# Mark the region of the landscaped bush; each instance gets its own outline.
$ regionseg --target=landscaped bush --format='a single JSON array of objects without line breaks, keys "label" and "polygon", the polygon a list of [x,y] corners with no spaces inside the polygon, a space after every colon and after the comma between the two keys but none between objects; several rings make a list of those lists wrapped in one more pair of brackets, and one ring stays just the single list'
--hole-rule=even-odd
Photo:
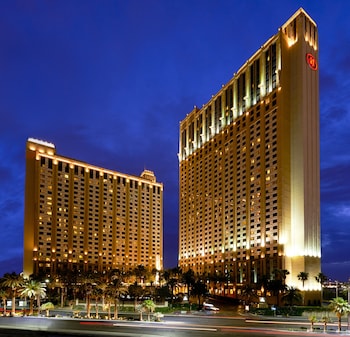
[{"label": "landscaped bush", "polygon": [[276,312],[270,308],[251,308],[251,312],[258,315],[267,316],[281,315],[282,316],[302,316],[304,309],[304,307],[298,307],[295,306],[291,307],[280,307],[276,308]]}]

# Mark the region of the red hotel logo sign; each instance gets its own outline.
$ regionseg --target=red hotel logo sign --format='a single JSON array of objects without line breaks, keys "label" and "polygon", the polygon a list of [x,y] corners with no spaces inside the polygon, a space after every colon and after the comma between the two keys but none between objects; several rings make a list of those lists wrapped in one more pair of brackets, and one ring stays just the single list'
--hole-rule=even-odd
[{"label": "red hotel logo sign", "polygon": [[308,64],[312,70],[316,70],[318,69],[318,65],[316,59],[312,54],[308,53],[306,55],[306,60]]}]

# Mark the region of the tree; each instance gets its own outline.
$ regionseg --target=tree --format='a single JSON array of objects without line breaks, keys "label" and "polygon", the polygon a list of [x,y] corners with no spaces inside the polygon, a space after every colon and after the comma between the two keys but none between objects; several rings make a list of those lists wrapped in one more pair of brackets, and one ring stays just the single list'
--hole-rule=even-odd
[{"label": "tree", "polygon": [[295,304],[300,303],[302,300],[302,296],[300,290],[294,287],[287,287],[286,292],[282,297],[282,299],[287,305],[292,306]]},{"label": "tree", "polygon": [[28,280],[25,282],[21,292],[21,296],[28,297],[30,301],[30,308],[29,315],[33,315],[34,308],[34,301],[37,300],[38,311],[38,315],[40,311],[40,299],[46,297],[46,288],[44,287],[42,282],[35,280],[31,279],[33,280]]},{"label": "tree", "polygon": [[322,307],[323,299],[323,285],[327,280],[327,276],[321,272],[319,274],[315,276],[316,281],[319,283],[320,283],[321,287],[321,305]]},{"label": "tree", "polygon": [[135,311],[137,311],[140,315],[140,321],[143,321],[143,314],[145,311],[146,310],[144,306],[142,305],[144,304],[139,304],[141,305],[137,305]]},{"label": "tree", "polygon": [[3,278],[1,282],[1,286],[9,289],[11,293],[12,302],[11,315],[15,317],[16,303],[16,297],[18,293],[19,288],[20,289],[24,282],[23,276],[14,272],[12,273],[6,273]]},{"label": "tree", "polygon": [[324,334],[327,330],[327,324],[331,322],[330,318],[328,317],[330,316],[326,316],[326,315],[322,317],[321,320],[323,322],[324,330],[323,328]]},{"label": "tree", "polygon": [[199,280],[195,282],[192,287],[192,294],[198,298],[198,308],[202,307],[201,306],[201,297],[206,295],[208,291],[207,290],[206,284],[204,283],[200,280]]},{"label": "tree", "polygon": [[318,322],[317,321],[317,317],[315,315],[311,315],[308,317],[308,321],[309,320],[311,324],[310,331],[313,332],[314,328],[314,323]]},{"label": "tree", "polygon": [[177,288],[178,284],[178,280],[175,278],[170,278],[167,282],[168,287],[170,287],[171,299],[171,306],[173,305],[174,291]]},{"label": "tree", "polygon": [[107,317],[109,321],[111,318],[111,302],[113,299],[110,295],[108,291],[106,293],[106,297],[105,297],[107,304]]},{"label": "tree", "polygon": [[6,289],[2,288],[0,290],[0,299],[2,300],[3,308],[3,316],[6,316],[6,302],[9,295],[8,291]]},{"label": "tree", "polygon": [[147,271],[143,264],[136,266],[134,270],[135,271],[133,271],[136,277],[136,281],[139,280],[139,283],[142,284],[147,275]]},{"label": "tree", "polygon": [[158,270],[155,268],[153,268],[149,274],[149,280],[152,287],[155,283],[159,284],[159,270]]},{"label": "tree", "polygon": [[98,318],[99,318],[99,309],[98,302],[99,300],[102,296],[102,289],[96,286],[92,289],[91,297],[95,300],[95,317]]},{"label": "tree", "polygon": [[162,276],[166,283],[168,288],[170,288],[171,296],[170,304],[173,305],[173,301],[174,293],[175,289],[178,287],[179,283],[179,281],[182,277],[182,272],[181,268],[177,267],[175,268],[169,269],[164,271]]},{"label": "tree", "polygon": [[41,303],[41,299],[45,298],[46,296],[46,289],[43,285],[43,283],[40,283],[41,286],[37,288],[37,293],[36,295],[38,315],[40,315]]},{"label": "tree", "polygon": [[216,272],[209,276],[212,281],[213,281],[215,290],[216,289],[219,289],[220,294],[223,288],[226,286],[229,279],[229,274],[225,274],[217,271],[218,272]]},{"label": "tree", "polygon": [[249,284],[245,284],[242,288],[241,292],[242,296],[245,300],[247,305],[250,305],[252,298],[257,296],[255,292],[255,289]]},{"label": "tree", "polygon": [[74,278],[72,276],[72,272],[69,270],[63,270],[57,274],[52,276],[51,280],[48,285],[48,288],[55,289],[57,289],[59,293],[60,299],[60,307],[63,308],[64,306],[65,298],[67,295],[67,288],[70,283],[74,282]]},{"label": "tree", "polygon": [[315,276],[316,281],[321,284],[321,286],[327,281],[328,277],[324,274],[321,271],[319,274]]},{"label": "tree", "polygon": [[285,290],[286,290],[286,286],[284,284],[282,279],[274,279],[269,281],[267,285],[268,290],[270,290],[274,297],[275,296],[276,298],[276,303],[278,307],[279,305],[280,293]]},{"label": "tree", "polygon": [[281,280],[283,285],[285,285],[285,281],[288,274],[289,276],[290,272],[288,270],[284,269],[276,269],[273,271],[274,277],[277,280]]},{"label": "tree", "polygon": [[41,305],[41,309],[46,311],[46,316],[49,317],[49,311],[53,309],[54,309],[54,304],[51,302],[47,302]]},{"label": "tree", "polygon": [[154,304],[153,300],[146,300],[144,301],[142,306],[147,310],[148,316],[148,321],[150,321],[150,314],[153,313],[153,312],[155,308],[155,302]]},{"label": "tree", "polygon": [[341,319],[343,315],[349,313],[350,311],[350,305],[347,301],[340,297],[335,297],[337,298],[332,299],[329,305],[329,307],[336,315],[338,319],[338,332],[342,331],[341,330]]},{"label": "tree", "polygon": [[170,269],[170,274],[174,276],[173,277],[177,278],[179,280],[182,276],[183,273],[181,267],[177,266],[177,267]]},{"label": "tree", "polygon": [[101,296],[102,303],[102,307],[104,310],[105,306],[105,300],[106,294],[108,287],[108,283],[104,281],[100,281],[102,282],[98,282],[95,288],[96,290],[95,295],[99,294],[100,298]]},{"label": "tree", "polygon": [[95,285],[94,281],[95,279],[94,275],[90,273],[84,273],[79,276],[79,281],[80,283],[86,299],[86,314],[87,318],[90,318],[91,308],[91,297],[94,285]]},{"label": "tree", "polygon": [[301,272],[297,275],[298,279],[298,280],[302,281],[302,284],[304,290],[304,285],[306,280],[307,282],[309,275],[309,273],[305,272]]},{"label": "tree", "polygon": [[144,292],[143,288],[135,282],[135,284],[130,285],[128,288],[128,292],[130,296],[134,298],[134,311],[136,311],[137,302],[138,298],[142,296]]},{"label": "tree", "polygon": [[184,273],[183,274],[183,281],[185,284],[187,288],[187,292],[189,304],[190,305],[189,309],[191,310],[190,298],[191,294],[191,290],[192,286],[195,282],[194,272],[191,268]]},{"label": "tree", "polygon": [[258,288],[260,288],[262,293],[262,296],[265,297],[266,297],[266,291],[268,288],[268,286],[270,279],[268,275],[263,275],[259,278],[258,283]]},{"label": "tree", "polygon": [[117,319],[118,317],[118,306],[120,293],[122,288],[123,288],[123,284],[121,280],[122,279],[114,278],[108,286],[107,291],[111,299],[112,298],[114,302],[114,319]]},{"label": "tree", "polygon": [[160,286],[155,289],[155,297],[161,301],[165,301],[166,298],[170,298],[171,296],[171,294],[168,286],[166,285],[162,285],[164,286]]}]

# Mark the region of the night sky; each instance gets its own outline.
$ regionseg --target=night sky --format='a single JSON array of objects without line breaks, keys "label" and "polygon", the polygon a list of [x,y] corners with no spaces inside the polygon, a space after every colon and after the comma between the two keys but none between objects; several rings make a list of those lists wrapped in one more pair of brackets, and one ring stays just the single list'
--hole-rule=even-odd
[{"label": "night sky", "polygon": [[138,176],[145,168],[154,171],[158,181],[164,182],[164,267],[168,268],[177,266],[178,226],[178,136],[179,122],[194,108],[207,102],[266,40],[277,33],[279,27],[302,6],[316,22],[319,30],[320,60],[321,197],[322,255],[322,272],[332,279],[347,280],[350,276],[350,143],[349,123],[350,119],[350,0],[312,0],[308,1],[274,0],[116,0],[30,1],[1,0],[0,5],[0,223],[1,232],[0,277],[6,272],[22,272],[25,159],[26,139],[31,137],[55,143],[58,154],[124,173]]}]

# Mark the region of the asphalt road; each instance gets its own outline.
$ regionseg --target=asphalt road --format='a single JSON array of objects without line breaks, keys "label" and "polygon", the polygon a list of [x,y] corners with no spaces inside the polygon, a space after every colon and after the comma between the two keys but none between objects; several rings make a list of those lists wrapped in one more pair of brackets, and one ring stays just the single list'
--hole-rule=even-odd
[{"label": "asphalt road", "polygon": [[[251,319],[244,317],[230,317],[211,315],[174,315],[164,317],[162,322],[133,321],[117,320],[119,321],[97,320],[86,320],[62,318],[24,317],[0,317],[0,337],[15,337],[19,336],[32,337],[73,337],[82,336],[86,337],[101,336],[132,337],[155,337],[159,336],[166,337],[219,337],[274,336],[276,337],[290,335],[291,336],[311,336],[307,329],[311,326],[306,320],[269,320]],[[313,336],[325,336],[320,326],[317,330],[311,334]],[[333,335],[335,331],[333,328]]]}]

